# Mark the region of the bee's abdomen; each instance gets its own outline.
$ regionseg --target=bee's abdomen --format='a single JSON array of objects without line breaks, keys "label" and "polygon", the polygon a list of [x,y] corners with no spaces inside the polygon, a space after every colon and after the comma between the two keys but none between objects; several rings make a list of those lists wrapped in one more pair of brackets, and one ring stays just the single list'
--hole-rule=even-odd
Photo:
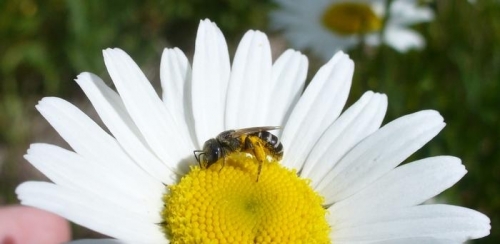
[{"label": "bee's abdomen", "polygon": [[265,144],[265,146],[269,151],[272,155],[274,157],[278,160],[282,159],[284,149],[282,144],[279,140],[278,137],[267,131],[261,131],[259,132],[253,133],[252,135],[256,136],[262,140]]}]

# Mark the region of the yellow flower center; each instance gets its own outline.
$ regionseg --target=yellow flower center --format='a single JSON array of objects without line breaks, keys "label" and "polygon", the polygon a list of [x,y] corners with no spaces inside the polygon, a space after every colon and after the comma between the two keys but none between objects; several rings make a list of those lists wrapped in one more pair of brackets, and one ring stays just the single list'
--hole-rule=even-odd
[{"label": "yellow flower center", "polygon": [[164,220],[163,226],[167,237],[171,243],[329,243],[329,236],[330,228],[326,220],[326,211],[323,207],[323,198],[313,191],[308,180],[298,177],[295,171],[284,168],[277,162],[263,162],[261,173],[257,181],[258,160],[244,153],[234,153],[225,158],[225,163],[222,169],[222,159],[207,169],[193,166],[190,172],[182,178],[177,185],[169,186],[169,191],[163,198],[165,206],[161,214]]},{"label": "yellow flower center", "polygon": [[349,2],[345,2],[343,3],[337,3],[328,7],[324,13],[321,20],[324,26],[335,33],[342,35],[364,34],[366,33],[380,30],[382,25],[382,19],[374,12],[372,7],[366,4]]}]

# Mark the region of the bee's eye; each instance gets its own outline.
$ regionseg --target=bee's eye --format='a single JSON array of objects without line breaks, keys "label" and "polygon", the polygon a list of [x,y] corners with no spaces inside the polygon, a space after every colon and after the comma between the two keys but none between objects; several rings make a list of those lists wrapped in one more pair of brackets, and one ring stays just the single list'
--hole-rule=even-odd
[{"label": "bee's eye", "polygon": [[207,153],[203,155],[207,156],[206,157],[206,161],[209,163],[213,163],[217,161],[222,155],[221,147],[217,144],[213,143],[214,144],[211,144],[209,149]]}]

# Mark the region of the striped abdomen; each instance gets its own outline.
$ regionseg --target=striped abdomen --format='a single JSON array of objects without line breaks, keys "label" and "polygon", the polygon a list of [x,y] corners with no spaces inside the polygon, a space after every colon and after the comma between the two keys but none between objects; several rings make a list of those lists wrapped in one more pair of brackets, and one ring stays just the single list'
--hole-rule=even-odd
[{"label": "striped abdomen", "polygon": [[278,161],[282,158],[284,149],[282,144],[279,140],[278,137],[267,131],[261,131],[253,133],[252,133],[247,136],[255,136],[259,138],[264,144],[264,147],[268,150],[270,155],[274,157]]}]

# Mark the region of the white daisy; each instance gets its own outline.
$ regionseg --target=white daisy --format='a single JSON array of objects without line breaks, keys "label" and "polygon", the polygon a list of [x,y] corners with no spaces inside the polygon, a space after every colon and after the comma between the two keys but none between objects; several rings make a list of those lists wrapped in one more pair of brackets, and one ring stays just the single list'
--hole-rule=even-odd
[{"label": "white daisy", "polygon": [[[397,167],[404,160],[435,136],[444,126],[442,117],[435,111],[422,111],[402,117],[380,128],[387,106],[386,95],[367,92],[353,105],[341,114],[349,92],[354,65],[347,55],[340,52],[321,68],[302,95],[308,62],[300,52],[288,50],[272,65],[270,45],[265,34],[257,31],[248,31],[239,45],[231,68],[225,39],[213,22],[206,20],[200,23],[192,69],[183,53],[177,49],[165,49],[161,63],[162,100],[158,97],[145,75],[126,53],[118,49],[104,50],[105,63],[118,93],[111,89],[98,77],[89,73],[82,73],[76,80],[88,97],[111,134],[101,128],[85,114],[67,101],[53,97],[43,98],[36,107],[74,151],[43,143],[32,144],[25,158],[54,182],[25,182],[15,190],[22,203],[56,213],[74,222],[126,243],[187,243],[216,241],[231,243],[295,243],[299,241],[306,243],[418,243],[427,242],[438,243],[459,242],[488,235],[490,226],[488,217],[474,210],[450,205],[420,205],[454,184],[467,172],[459,159],[451,156],[432,157]],[[226,157],[223,168],[221,160],[207,168],[200,168],[192,153],[208,139],[227,129],[281,124],[283,131],[277,133],[285,147],[285,154],[280,163],[273,159],[263,163],[260,177],[256,182],[256,168],[259,162],[250,154],[236,152]]]},{"label": "white daisy", "polygon": [[[422,48],[425,44],[425,39],[417,32],[407,27],[417,23],[432,21],[434,17],[433,12],[428,6],[419,6],[418,0],[393,0],[389,9],[389,16],[383,28],[383,22],[386,12],[384,8],[386,0],[317,0],[313,1],[303,0],[275,0],[278,6],[277,10],[271,13],[270,18],[272,28],[283,31],[284,36],[297,49],[310,49],[313,53],[326,60],[330,60],[330,54],[340,50],[348,50],[358,45],[362,36],[365,38],[364,42],[368,45],[376,46],[383,42],[400,52],[405,52],[413,48]],[[382,40],[380,40],[380,31],[385,28]]]}]

